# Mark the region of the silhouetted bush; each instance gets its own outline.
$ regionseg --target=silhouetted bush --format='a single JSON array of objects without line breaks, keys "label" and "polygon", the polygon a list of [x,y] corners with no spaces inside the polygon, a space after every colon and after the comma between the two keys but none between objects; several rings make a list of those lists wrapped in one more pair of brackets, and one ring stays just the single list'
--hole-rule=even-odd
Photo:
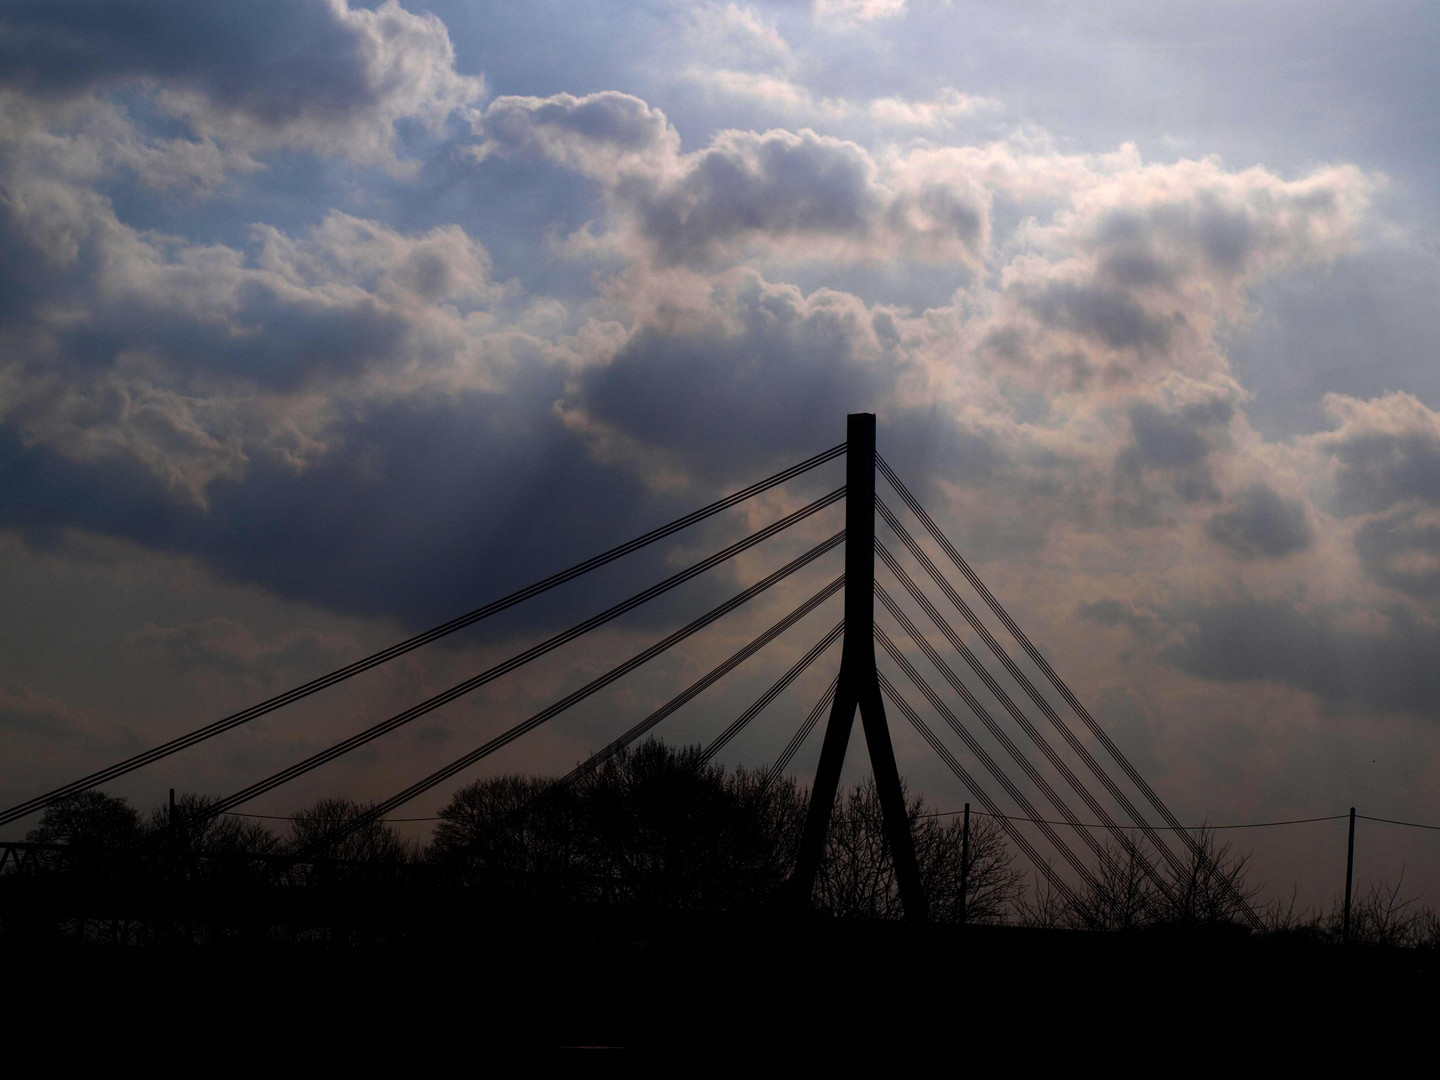
[{"label": "silhouetted bush", "polygon": [[706,764],[698,748],[675,749],[652,739],[617,754],[563,788],[541,778],[504,776],[478,781],[460,790],[442,812],[430,857],[459,880],[489,889],[499,896],[534,896],[591,903],[652,905],[676,909],[730,910],[763,906],[777,897],[788,877],[804,811],[804,798],[792,779],[766,784],[761,774]]}]

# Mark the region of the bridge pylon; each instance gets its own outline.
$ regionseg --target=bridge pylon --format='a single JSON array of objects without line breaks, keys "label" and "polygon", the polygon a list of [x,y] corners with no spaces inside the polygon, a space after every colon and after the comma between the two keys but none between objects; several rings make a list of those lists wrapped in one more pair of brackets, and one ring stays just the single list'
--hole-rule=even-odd
[{"label": "bridge pylon", "polygon": [[906,920],[925,921],[927,909],[876,670],[873,633],[874,605],[874,553],[876,417],[868,412],[847,417],[847,452],[844,612],[845,628],[840,672],[812,792],[793,881],[796,903],[808,906],[824,848],[855,713],[860,713]]}]

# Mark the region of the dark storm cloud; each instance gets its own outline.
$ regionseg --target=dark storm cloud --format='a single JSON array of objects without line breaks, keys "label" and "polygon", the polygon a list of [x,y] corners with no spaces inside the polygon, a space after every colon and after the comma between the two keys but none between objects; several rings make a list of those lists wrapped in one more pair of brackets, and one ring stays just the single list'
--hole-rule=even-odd
[{"label": "dark storm cloud", "polygon": [[[483,96],[483,80],[455,72],[453,47],[444,24],[435,17],[411,14],[391,0],[371,8],[350,6],[346,0],[256,0],[235,4],[190,3],[185,0],[20,0],[0,7],[0,85],[52,106],[90,92],[140,91],[141,106],[128,111],[146,125],[172,128],[178,118],[199,138],[189,149],[216,158],[214,139],[237,148],[304,147],[355,160],[394,164],[399,124],[406,121],[406,139],[424,130],[434,132],[457,110],[465,112]],[[147,157],[142,146],[133,160]]]},{"label": "dark storm cloud", "polygon": [[1366,522],[1355,534],[1355,547],[1367,574],[1385,585],[1416,597],[1430,598],[1440,594],[1440,526],[1433,521],[1420,521],[1414,509],[1402,509],[1385,517]]},{"label": "dark storm cloud", "polygon": [[21,683],[16,682],[0,686],[0,732],[36,735],[49,739],[72,737],[82,734],[84,718],[71,706],[42,694],[37,693]]},{"label": "dark storm cloud", "polygon": [[223,322],[204,314],[158,309],[142,303],[118,304],[92,310],[88,321],[55,336],[57,351],[49,370],[71,366],[93,370],[108,366],[125,350],[144,349],[167,363],[176,384],[215,387],[218,381],[243,383],[285,393],[365,370],[375,365],[393,361],[407,341],[414,341],[412,320],[362,294],[342,303],[328,303],[314,297],[283,296],[262,282],[245,282],[236,289],[232,321]]},{"label": "dark storm cloud", "polygon": [[[9,429],[0,428],[0,524],[42,538],[57,527],[72,526],[132,539],[154,549],[188,552],[228,579],[259,584],[278,595],[363,615],[389,615],[416,626],[434,623],[536,579],[693,508],[705,495],[693,491],[679,500],[651,495],[630,471],[598,465],[547,407],[562,390],[556,379],[542,378],[504,395],[475,393],[371,407],[335,433],[345,447],[299,473],[269,461],[255,460],[243,481],[211,483],[209,509],[176,501],[153,475],[124,460],[79,464],[42,448],[26,448]],[[533,618],[543,621],[575,614],[573,605],[599,606],[582,592],[539,604]],[[652,558],[593,588],[614,588],[622,598],[635,575],[659,576]],[[702,590],[728,589],[722,581],[700,586]]]},{"label": "dark storm cloud", "polygon": [[1432,504],[1440,504],[1440,440],[1433,432],[1414,432],[1400,433],[1360,431],[1329,445],[1339,467],[1336,476],[1336,501],[1338,513],[1349,515],[1387,510],[1397,502],[1413,498]]},{"label": "dark storm cloud", "polygon": [[[898,375],[897,362],[885,355],[862,305],[807,302],[794,290],[767,287],[751,277],[734,295],[731,313],[739,328],[708,327],[691,332],[640,331],[609,364],[585,374],[581,397],[588,412],[651,444],[679,451],[698,470],[713,473],[776,451],[802,456],[842,439],[847,412],[870,411],[886,396]],[[716,446],[728,448],[724,459],[714,458]]]},{"label": "dark storm cloud", "polygon": [[1161,351],[1169,344],[1171,333],[1167,321],[1148,312],[1123,290],[1101,286],[1060,281],[1049,283],[1027,292],[1022,298],[1023,305],[1044,324],[1095,339],[1114,349],[1132,349],[1140,351]]},{"label": "dark storm cloud", "polygon": [[322,0],[247,0],[243,3],[194,3],[189,0],[13,0],[0,11],[0,82],[32,92],[64,94],[136,79],[162,79],[169,85],[199,90],[214,101],[245,112],[265,124],[284,124],[306,110],[338,115],[373,103],[381,90],[372,81],[357,29],[337,16],[335,5]]},{"label": "dark storm cloud", "polygon": [[1216,398],[1209,401],[1187,405],[1175,410],[1166,410],[1149,401],[1136,401],[1128,410],[1133,439],[1129,452],[1136,463],[1145,467],[1160,469],[1177,469],[1201,464],[1214,447],[1219,433],[1229,422],[1234,412],[1233,404],[1223,399]]},{"label": "dark storm cloud", "polygon": [[149,625],[131,638],[135,646],[163,657],[177,672],[214,671],[230,675],[269,678],[288,667],[304,670],[321,670],[336,659],[333,646],[313,630],[305,629],[290,632],[277,641],[259,639],[242,624],[225,617],[213,617],[197,622],[174,626]]},{"label": "dark storm cloud", "polygon": [[1080,604],[1076,613],[1081,619],[1109,627],[1125,627],[1138,637],[1143,637],[1151,631],[1155,624],[1155,619],[1151,614],[1137,610],[1129,604],[1113,598],[1103,598],[1097,601]]},{"label": "dark storm cloud", "polygon": [[1256,483],[1237,496],[1235,509],[1213,515],[1206,524],[1206,535],[1241,558],[1277,558],[1309,548],[1314,539],[1302,502],[1284,499],[1268,485]]},{"label": "dark storm cloud", "polygon": [[1127,410],[1133,440],[1116,455],[1115,483],[1122,496],[1115,509],[1121,521],[1141,528],[1162,522],[1160,495],[1147,484],[1147,473],[1157,473],[1166,478],[1176,497],[1187,503],[1219,501],[1221,494],[1213,479],[1208,460],[1212,452],[1224,444],[1234,407],[1227,399],[1217,397],[1175,408],[1165,408],[1151,401],[1134,401]]},{"label": "dark storm cloud", "polygon": [[[1096,234],[1097,243],[1113,257],[1129,253],[1167,252],[1175,259],[1197,254],[1208,268],[1229,276],[1241,273],[1263,239],[1259,227],[1244,205],[1227,205],[1213,193],[1201,191],[1186,201],[1159,205],[1143,213],[1116,210],[1102,219]],[[1318,215],[1333,209],[1333,203],[1317,202],[1312,194],[1302,209]],[[1141,277],[1136,284],[1164,284],[1168,275],[1163,271],[1152,277]],[[1319,197],[1324,200],[1329,193],[1319,192]]]},{"label": "dark storm cloud", "polygon": [[[724,241],[753,234],[780,236],[817,233],[862,239],[883,207],[873,185],[874,165],[858,146],[823,138],[808,130],[796,135],[778,131],[761,136],[735,134],[703,153],[680,184],[643,202],[643,232],[653,242],[663,262],[700,263],[707,261]],[[978,231],[978,222],[969,222],[971,234]]]},{"label": "dark storm cloud", "polygon": [[1329,608],[1306,609],[1281,601],[1241,600],[1170,614],[1183,641],[1166,652],[1167,659],[1178,668],[1199,677],[1226,682],[1270,679],[1308,691],[1328,701],[1417,714],[1432,714],[1440,703],[1440,666],[1433,661],[1440,647],[1440,630],[1397,609],[1390,611],[1384,630],[1358,629],[1343,624],[1341,611]]}]

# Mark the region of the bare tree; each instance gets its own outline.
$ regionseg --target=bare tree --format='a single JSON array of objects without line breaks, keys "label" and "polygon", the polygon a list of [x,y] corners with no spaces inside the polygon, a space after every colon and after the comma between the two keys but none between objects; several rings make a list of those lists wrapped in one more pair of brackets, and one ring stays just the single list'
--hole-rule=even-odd
[{"label": "bare tree", "polygon": [[[1358,944],[1386,947],[1414,947],[1424,942],[1436,919],[1434,912],[1420,904],[1421,894],[1405,896],[1403,887],[1404,871],[1392,885],[1388,880],[1369,883],[1365,890],[1351,901],[1351,942]],[[1337,900],[1327,920],[1330,936],[1336,941],[1343,940],[1343,902]]]},{"label": "bare tree", "polygon": [[252,858],[275,852],[280,848],[281,840],[261,822],[236,815],[216,814],[209,811],[215,800],[212,796],[182,792],[175,800],[173,821],[168,805],[157,806],[150,813],[145,830],[157,840],[152,846],[153,858],[166,867],[166,873],[194,878],[218,879],[257,878],[263,871],[263,864]]},{"label": "bare tree", "polygon": [[1019,892],[1014,905],[1016,914],[1021,925],[1034,928],[1053,929],[1071,925],[1073,903],[1071,899],[1057,886],[1053,864],[1047,864],[1045,870],[1036,872],[1030,890]]},{"label": "bare tree", "polygon": [[484,887],[496,893],[538,895],[560,898],[566,894],[572,873],[574,801],[568,789],[555,789],[550,778],[510,774],[477,780],[455,792],[440,814],[427,857],[457,883]]},{"label": "bare tree", "polygon": [[1102,850],[1104,854],[1093,871],[1093,880],[1076,891],[1074,900],[1068,904],[1067,923],[1077,927],[1102,930],[1124,930],[1151,924],[1160,916],[1162,895],[1154,886],[1152,863],[1131,836],[1124,846],[1107,841]]},{"label": "bare tree", "polygon": [[302,856],[309,863],[308,867],[297,867],[296,878],[312,882],[376,877],[418,861],[420,852],[418,843],[401,836],[393,826],[379,820],[367,820],[356,828],[350,828],[370,809],[369,805],[338,797],[320,799],[295,813],[292,818],[290,835],[284,846],[286,851]]},{"label": "bare tree", "polygon": [[1171,894],[1161,916],[1166,922],[1190,925],[1242,924],[1247,921],[1246,910],[1261,889],[1248,883],[1248,865],[1252,853],[1237,851],[1229,841],[1219,842],[1213,829],[1202,827],[1195,835],[1189,858],[1181,868],[1170,867],[1168,878]]},{"label": "bare tree", "polygon": [[27,833],[27,842],[65,845],[77,854],[101,852],[125,847],[135,842],[141,834],[140,816],[124,798],[109,795],[97,789],[90,789],[73,794],[50,805],[44,812],[38,825]]},{"label": "bare tree", "polygon": [[[976,814],[971,823],[968,873],[963,873],[963,823],[956,817],[945,823],[926,813],[922,798],[906,799],[907,816],[932,920],[957,921],[984,923],[1001,921],[1019,898],[1024,877],[1013,865],[1013,858],[996,821]],[[878,792],[871,779],[837,799],[812,901],[819,910],[842,917],[895,919],[903,913]]]}]

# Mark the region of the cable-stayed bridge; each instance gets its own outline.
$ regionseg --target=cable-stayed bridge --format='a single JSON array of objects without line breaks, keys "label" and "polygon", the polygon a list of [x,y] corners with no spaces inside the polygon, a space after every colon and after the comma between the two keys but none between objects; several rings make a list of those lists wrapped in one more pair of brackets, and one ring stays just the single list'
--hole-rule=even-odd
[{"label": "cable-stayed bridge", "polygon": [[[1078,906],[1100,872],[1120,872],[1117,859],[1139,869],[1162,898],[1207,855],[994,595],[878,450],[874,415],[853,414],[844,442],[682,517],[535,583],[257,704],[0,811],[0,828],[37,814],[62,801],[180,753],[546,593],[844,457],[845,483],[749,535],[440,692],[206,805],[204,815],[228,814],[539,659],[843,502],[844,526],[770,573],[554,702],[335,827],[331,842],[386,817],[538,729],[843,546],[844,569],[779,619],[557,781],[569,786],[651,731],[841,593],[843,616],[703,749],[710,761],[807,671],[840,644],[838,671],[767,771],[771,780],[783,774],[824,717],[823,741],[791,887],[796,906],[807,903],[820,862],[856,712],[860,715],[904,909],[907,919],[925,921],[927,911],[885,704],[907,722],[1055,893]],[[937,563],[886,497],[894,497],[942,558]],[[969,591],[1011,639],[1007,647],[961,590]],[[1231,899],[1254,929],[1261,923],[1242,896]],[[1039,839],[1016,826],[1017,816],[1034,823]],[[23,859],[23,844],[8,845],[7,858]],[[918,582],[891,544],[920,569]],[[876,620],[876,600],[889,619]],[[887,532],[876,537],[877,517]]]}]

